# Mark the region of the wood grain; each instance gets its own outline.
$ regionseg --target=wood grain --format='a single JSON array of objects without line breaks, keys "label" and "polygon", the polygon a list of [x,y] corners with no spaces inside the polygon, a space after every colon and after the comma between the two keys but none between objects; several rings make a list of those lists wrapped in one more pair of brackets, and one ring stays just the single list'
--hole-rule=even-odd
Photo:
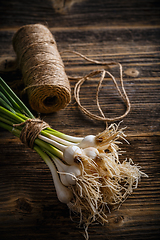
[{"label": "wood grain", "polygon": [[[109,222],[103,226],[98,224],[90,226],[89,230],[90,240],[96,240],[137,239],[142,240],[151,239],[158,240],[160,232],[160,99],[160,45],[159,38],[160,34],[159,1],[143,0],[137,1],[133,0],[111,1],[96,0],[90,1],[79,1],[71,6],[64,5],[63,15],[55,10],[51,1],[34,0],[30,1],[10,0],[6,1],[2,0],[0,7],[0,75],[21,96],[22,83],[16,89],[13,83],[16,79],[21,83],[21,73],[15,69],[7,72],[5,68],[11,67],[9,58],[16,58],[12,45],[12,37],[19,27],[25,24],[36,23],[42,23],[48,25],[56,40],[60,52],[67,50],[75,50],[91,58],[101,61],[116,61],[121,63],[123,67],[124,84],[131,103],[131,111],[121,124],[121,126],[127,126],[126,132],[129,145],[124,142],[122,148],[125,152],[121,159],[132,158],[135,163],[140,165],[149,178],[142,178],[138,187],[119,209],[115,209],[108,217]],[[68,207],[58,201],[50,172],[46,165],[36,153],[22,144],[18,139],[5,130],[0,129],[0,239],[5,240],[42,240],[46,239],[65,240],[77,240],[84,239],[82,234],[83,230],[78,228],[78,218],[74,223],[70,218]],[[104,123],[91,120],[81,113],[72,97],[72,101],[65,109],[56,113],[40,116],[54,128],[68,134],[80,136],[97,133],[104,130]],[[111,80],[107,75],[102,85],[99,97],[102,108],[107,117],[120,115],[124,112],[125,108]],[[62,54],[67,74],[73,76],[81,76],[99,67],[85,61],[74,54]],[[99,114],[95,103],[95,96],[98,76],[83,85],[81,91],[81,103],[94,113]],[[110,70],[118,80],[119,75],[117,67]],[[129,69],[138,71],[138,75],[134,77],[128,74]],[[76,82],[71,80],[72,95],[74,86]],[[21,97],[28,105],[26,96]]]}]

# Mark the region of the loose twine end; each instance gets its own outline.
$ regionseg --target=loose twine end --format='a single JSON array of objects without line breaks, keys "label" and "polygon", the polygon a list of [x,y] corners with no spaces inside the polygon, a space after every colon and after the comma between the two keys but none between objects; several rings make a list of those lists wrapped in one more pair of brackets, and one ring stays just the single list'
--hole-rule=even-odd
[{"label": "loose twine end", "polygon": [[[82,77],[68,77],[69,80],[78,80],[78,81],[75,86],[74,91],[74,97],[78,105],[82,112],[88,116],[89,118],[97,120],[106,122],[106,126],[108,126],[107,122],[111,122],[118,121],[122,120],[130,112],[131,106],[130,102],[125,89],[123,79],[123,73],[122,66],[120,63],[116,62],[102,62],[95,60],[89,58],[80,53],[75,51],[66,50],[62,53],[66,53],[69,52],[77,55],[87,61],[95,64],[98,65],[104,66],[106,69],[95,70],[86,75]],[[111,118],[106,118],[101,108],[99,101],[99,94],[100,88],[104,79],[105,79],[106,73],[111,78],[120,96],[124,102],[126,106],[126,108],[125,113],[120,116]],[[83,83],[93,77],[100,74],[100,78],[98,84],[96,94],[96,103],[101,116],[92,113],[83,106],[82,105],[80,101],[80,89]],[[107,69],[112,66],[119,66],[120,82],[121,90],[115,78]]]}]

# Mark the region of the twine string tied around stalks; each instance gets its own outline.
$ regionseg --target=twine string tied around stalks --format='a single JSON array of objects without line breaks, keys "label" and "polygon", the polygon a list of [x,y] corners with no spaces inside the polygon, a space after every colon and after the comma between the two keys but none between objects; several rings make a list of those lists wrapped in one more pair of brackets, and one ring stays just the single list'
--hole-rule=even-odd
[{"label": "twine string tied around stalks", "polygon": [[20,138],[21,142],[28,146],[29,147],[33,149],[34,145],[34,142],[37,137],[41,131],[48,127],[51,127],[46,122],[38,118],[34,118],[36,119],[27,119],[26,121],[19,124],[15,124],[12,126],[23,126],[22,130],[21,131]]}]

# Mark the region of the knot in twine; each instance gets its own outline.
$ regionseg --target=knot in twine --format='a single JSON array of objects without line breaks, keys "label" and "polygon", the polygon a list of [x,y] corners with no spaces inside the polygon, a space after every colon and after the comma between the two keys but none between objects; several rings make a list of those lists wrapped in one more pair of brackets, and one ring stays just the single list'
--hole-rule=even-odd
[{"label": "knot in twine", "polygon": [[42,130],[48,127],[50,127],[46,122],[40,119],[36,118],[34,119],[27,119],[26,121],[19,124],[15,124],[12,126],[22,126],[24,125],[23,129],[21,130],[20,139],[24,144],[33,149],[34,145],[34,142],[37,137]]},{"label": "knot in twine", "polygon": [[39,24],[32,24],[23,26],[16,32],[13,38],[13,47],[17,55],[17,59],[18,65],[22,73],[22,76],[25,87],[23,92],[27,92],[28,96],[29,103],[32,109],[40,113],[49,113],[59,111],[67,106],[71,99],[71,93],[70,84],[67,76],[64,69],[64,65],[61,58],[57,48],[56,42],[52,34],[46,26]]}]

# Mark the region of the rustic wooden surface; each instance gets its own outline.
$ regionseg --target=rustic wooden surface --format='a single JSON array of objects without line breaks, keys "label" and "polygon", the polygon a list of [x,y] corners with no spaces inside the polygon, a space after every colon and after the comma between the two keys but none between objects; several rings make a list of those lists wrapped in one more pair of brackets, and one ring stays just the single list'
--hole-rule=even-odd
[{"label": "rustic wooden surface", "polygon": [[[122,126],[128,126],[126,131],[130,145],[123,143],[123,148],[126,152],[122,158],[131,157],[135,163],[141,165],[144,172],[148,174],[149,178],[142,178],[138,188],[134,192],[119,209],[108,215],[109,223],[104,226],[98,225],[89,226],[90,240],[135,239],[158,239],[160,232],[160,132],[159,126],[160,118],[160,71],[159,66],[160,11],[159,0],[132,0],[128,1],[108,0],[55,1],[31,0],[1,0],[0,5],[0,62],[4,63],[0,68],[0,74],[11,86],[14,80],[20,80],[21,76],[18,71],[4,72],[3,68],[4,64],[9,68],[8,63],[4,60],[15,56],[12,46],[12,39],[13,35],[19,27],[26,24],[39,23],[46,24],[55,37],[60,51],[67,49],[78,51],[96,60],[109,60],[119,61],[123,66],[124,84],[132,105],[131,112],[123,121]],[[78,223],[70,221],[70,214],[66,205],[60,203],[57,199],[50,172],[45,164],[37,154],[23,145],[18,139],[5,130],[0,129],[0,240],[42,240],[46,239],[65,240],[79,240],[84,239],[81,233],[83,229],[78,229]],[[72,96],[72,101],[67,108],[56,113],[40,116],[55,128],[63,132],[73,135],[83,136],[90,133],[96,134],[104,129],[104,124],[91,120],[80,112]],[[107,77],[100,91],[100,103],[107,116],[115,116],[124,113],[124,106],[119,97],[111,80]],[[67,74],[74,76],[88,73],[97,67],[71,54],[63,56]],[[94,113],[98,113],[95,103],[95,91],[98,78],[85,83],[81,93],[82,103]],[[111,71],[118,78],[118,72],[116,68]],[[138,71],[138,75],[134,77],[134,71]],[[72,92],[75,82],[71,82]],[[18,92],[22,89],[20,85]]]}]

